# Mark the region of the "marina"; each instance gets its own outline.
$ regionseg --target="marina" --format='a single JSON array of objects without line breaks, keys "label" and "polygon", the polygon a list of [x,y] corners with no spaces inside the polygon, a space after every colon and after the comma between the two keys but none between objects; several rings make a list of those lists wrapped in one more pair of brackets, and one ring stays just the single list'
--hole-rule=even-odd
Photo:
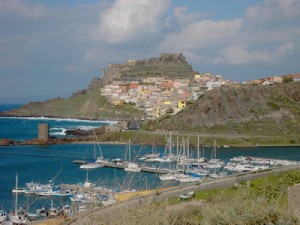
[{"label": "marina", "polygon": [[[147,191],[181,186],[188,184],[204,184],[209,181],[229,177],[236,173],[254,172],[268,170],[275,168],[282,168],[286,165],[294,164],[300,161],[299,147],[256,147],[242,148],[227,146],[218,147],[216,143],[209,143],[210,147],[203,144],[205,140],[199,140],[199,146],[190,146],[188,138],[177,141],[177,137],[172,138],[169,133],[165,146],[142,146],[130,143],[130,155],[129,151],[129,144],[111,143],[100,143],[102,155],[94,151],[94,143],[79,144],[75,143],[52,145],[34,145],[0,146],[0,156],[6,159],[0,161],[0,182],[5,185],[0,186],[0,206],[4,211],[0,213],[5,217],[14,207],[14,199],[18,194],[18,209],[24,209],[31,221],[65,215],[72,215],[87,210],[92,206],[106,207],[119,201],[123,195],[133,196],[141,191]],[[80,168],[81,165],[97,161],[98,158],[103,165],[95,168]],[[16,188],[15,178],[18,173],[18,187]],[[129,163],[135,165],[128,170]],[[188,199],[189,195],[181,197]]]}]

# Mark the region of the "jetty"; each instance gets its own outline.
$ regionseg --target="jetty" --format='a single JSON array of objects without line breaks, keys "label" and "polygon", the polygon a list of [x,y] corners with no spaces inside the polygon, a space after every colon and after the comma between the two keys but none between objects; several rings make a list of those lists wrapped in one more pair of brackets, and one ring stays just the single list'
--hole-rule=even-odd
[{"label": "jetty", "polygon": [[[158,174],[166,174],[170,172],[170,171],[171,170],[158,167],[153,167],[142,165],[141,166],[141,172],[155,173]],[[121,162],[117,163],[113,162],[105,162],[104,165],[104,167],[119,169],[125,169],[126,167],[126,163]],[[73,163],[79,164],[83,164],[87,163],[87,161],[83,160],[73,160]]]}]

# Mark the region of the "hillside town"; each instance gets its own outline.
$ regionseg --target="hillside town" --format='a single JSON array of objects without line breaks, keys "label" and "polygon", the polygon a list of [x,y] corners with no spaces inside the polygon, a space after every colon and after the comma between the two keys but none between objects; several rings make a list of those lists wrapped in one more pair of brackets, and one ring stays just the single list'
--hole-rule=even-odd
[{"label": "hillside town", "polygon": [[[138,109],[145,112],[145,119],[155,119],[163,115],[170,114],[175,114],[185,108],[189,102],[196,100],[207,91],[226,85],[238,85],[239,83],[222,78],[220,75],[213,75],[209,73],[202,74],[196,73],[192,79],[169,79],[161,77],[146,77],[142,79],[129,81],[118,80],[114,80],[109,84],[105,85],[101,90],[101,95],[105,96],[112,105],[121,105],[125,103],[130,104],[135,104]],[[291,81],[300,81],[300,74],[293,74],[291,75],[277,76],[244,82],[241,84],[266,85],[270,85],[283,82],[285,79]]]}]

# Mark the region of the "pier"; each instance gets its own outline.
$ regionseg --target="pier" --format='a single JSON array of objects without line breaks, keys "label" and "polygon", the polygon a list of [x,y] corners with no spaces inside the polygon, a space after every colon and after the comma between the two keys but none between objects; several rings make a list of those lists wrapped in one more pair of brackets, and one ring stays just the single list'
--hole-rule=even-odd
[{"label": "pier", "polygon": [[[160,174],[165,174],[170,172],[170,170],[162,168],[157,167],[141,166],[141,172],[155,173]],[[126,163],[121,163],[109,162],[105,162],[104,167],[119,169],[125,169],[126,165]],[[73,160],[74,163],[79,164],[84,164],[87,162],[83,160]]]}]

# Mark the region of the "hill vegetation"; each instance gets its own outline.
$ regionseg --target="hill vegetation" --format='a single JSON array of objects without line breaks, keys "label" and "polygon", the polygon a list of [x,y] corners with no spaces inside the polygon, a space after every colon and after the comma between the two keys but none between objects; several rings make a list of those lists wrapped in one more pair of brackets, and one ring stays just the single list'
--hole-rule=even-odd
[{"label": "hill vegetation", "polygon": [[147,204],[132,208],[131,207],[119,209],[111,208],[108,214],[97,214],[96,208],[86,214],[79,217],[73,224],[112,224],[116,225],[121,224],[142,224],[146,225],[151,224],[167,225],[172,224],[184,224],[188,225],[199,224],[205,224],[209,225],[220,224],[298,224],[299,220],[290,213],[288,209],[288,187],[300,182],[300,171],[290,171],[279,174],[257,179],[251,181],[250,186],[244,183],[226,188],[212,189],[196,192],[192,201],[184,201],[177,198],[171,198],[156,202],[151,201]]},{"label": "hill vegetation", "polygon": [[222,133],[231,134],[232,136],[244,134],[251,138],[243,141],[253,141],[254,146],[256,143],[265,142],[263,139],[269,139],[267,142],[277,144],[277,143],[296,144],[300,144],[300,139],[299,135],[300,131],[300,82],[289,82],[269,86],[257,85],[247,85],[225,86],[208,91],[196,101],[190,104],[183,110],[175,115],[167,115],[156,120],[145,123],[143,128],[147,130],[173,130],[182,132],[187,131],[191,132]]},{"label": "hill vegetation", "polygon": [[44,102],[33,102],[22,107],[11,111],[3,113],[3,115],[12,116],[43,116],[48,117],[71,118],[85,119],[96,120],[131,120],[137,117],[141,117],[143,114],[143,112],[138,111],[133,104],[124,104],[120,106],[115,106],[109,103],[105,97],[101,96],[99,88],[95,88],[90,90],[86,93],[82,94],[77,94],[67,99],[59,98],[52,99]]}]

